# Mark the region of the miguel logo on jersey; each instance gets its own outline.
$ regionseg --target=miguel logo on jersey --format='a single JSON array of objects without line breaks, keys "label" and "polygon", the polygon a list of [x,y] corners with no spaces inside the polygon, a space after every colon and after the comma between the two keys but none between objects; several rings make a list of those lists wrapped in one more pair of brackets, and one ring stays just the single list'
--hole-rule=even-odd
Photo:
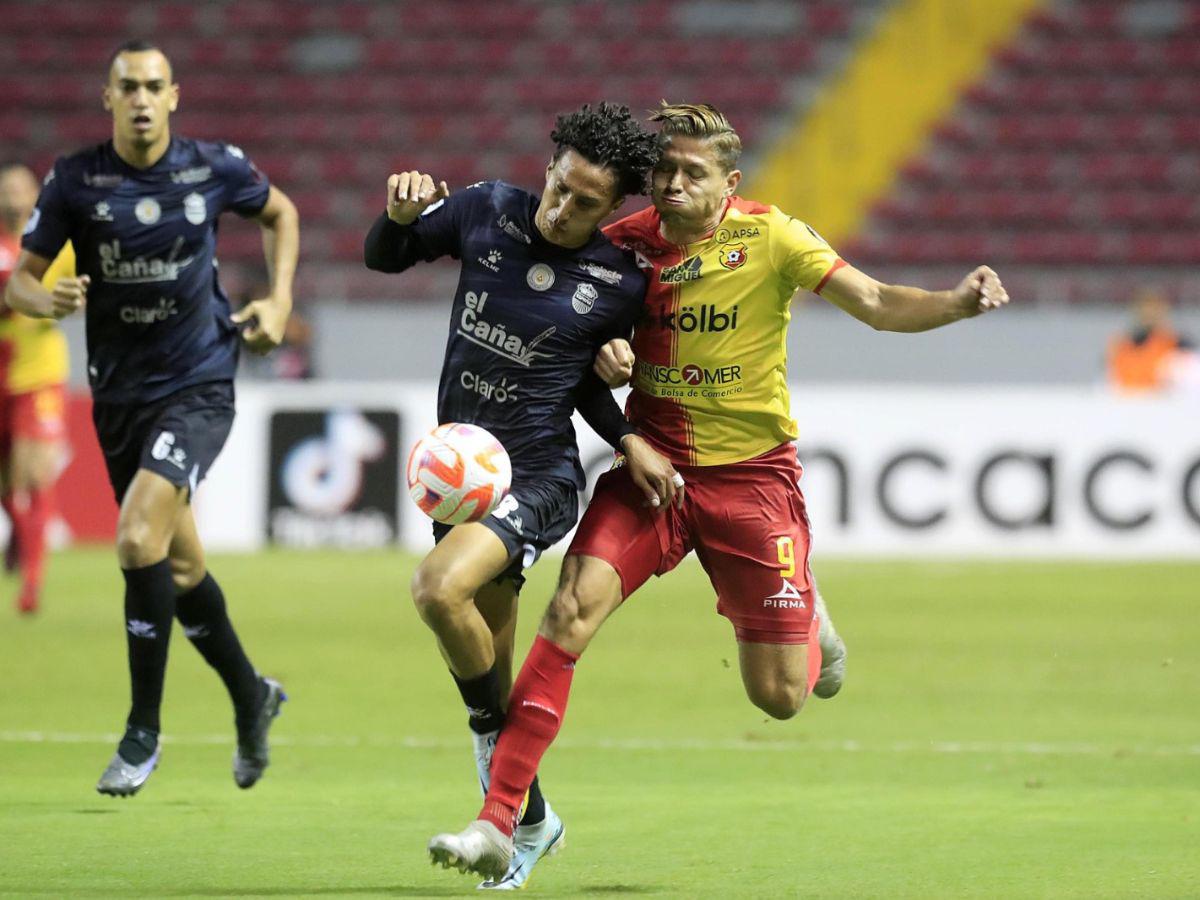
[{"label": "miguel logo on jersey", "polygon": [[694,256],[674,266],[663,269],[660,275],[660,283],[671,284],[696,281],[701,279],[701,260],[699,256]]},{"label": "miguel logo on jersey", "polygon": [[721,248],[719,252],[719,261],[722,266],[730,270],[735,270],[741,267],[746,261],[748,253],[748,249],[745,243],[729,244]]}]

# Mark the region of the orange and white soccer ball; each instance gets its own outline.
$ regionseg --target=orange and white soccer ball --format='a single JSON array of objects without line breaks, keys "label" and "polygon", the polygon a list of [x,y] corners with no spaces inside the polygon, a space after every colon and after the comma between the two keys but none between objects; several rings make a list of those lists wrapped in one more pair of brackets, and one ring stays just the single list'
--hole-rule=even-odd
[{"label": "orange and white soccer ball", "polygon": [[509,456],[499,441],[486,429],[470,424],[449,423],[440,425],[421,438],[411,450],[407,464],[407,480],[410,496],[422,511],[438,522],[454,525],[478,521],[493,511],[507,493],[511,485],[512,471]]}]

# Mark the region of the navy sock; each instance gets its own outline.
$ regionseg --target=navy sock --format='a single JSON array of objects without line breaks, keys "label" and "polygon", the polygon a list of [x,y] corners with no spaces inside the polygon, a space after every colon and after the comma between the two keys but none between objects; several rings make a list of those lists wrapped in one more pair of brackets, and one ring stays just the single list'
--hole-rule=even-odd
[{"label": "navy sock", "polygon": [[127,725],[157,733],[160,729],[160,711],[170,635],[175,608],[175,589],[168,559],[151,565],[134,569],[123,569],[126,585],[124,602],[132,702]]},{"label": "navy sock", "polygon": [[546,816],[545,801],[540,789],[538,778],[536,774],[529,788],[528,798],[525,810],[518,825],[530,825],[540,823]]},{"label": "navy sock", "polygon": [[475,678],[463,680],[451,672],[468,712],[468,726],[478,735],[498,730],[504,723],[504,714],[500,699],[500,690],[499,681],[495,665],[485,673]]},{"label": "navy sock", "polygon": [[258,712],[264,696],[265,687],[245,653],[229,618],[224,597],[220,587],[209,573],[194,588],[178,597],[176,603],[176,614],[186,635],[208,664],[219,674],[231,697],[239,724],[249,724]]}]

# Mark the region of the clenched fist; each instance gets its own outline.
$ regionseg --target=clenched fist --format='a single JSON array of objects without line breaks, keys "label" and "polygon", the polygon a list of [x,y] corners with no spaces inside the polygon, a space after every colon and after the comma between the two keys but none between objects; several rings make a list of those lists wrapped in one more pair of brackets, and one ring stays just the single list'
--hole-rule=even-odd
[{"label": "clenched fist", "polygon": [[413,170],[391,175],[388,180],[387,214],[390,219],[400,225],[408,225],[415,221],[427,208],[450,195],[446,182],[442,181],[435,185],[430,175]]}]

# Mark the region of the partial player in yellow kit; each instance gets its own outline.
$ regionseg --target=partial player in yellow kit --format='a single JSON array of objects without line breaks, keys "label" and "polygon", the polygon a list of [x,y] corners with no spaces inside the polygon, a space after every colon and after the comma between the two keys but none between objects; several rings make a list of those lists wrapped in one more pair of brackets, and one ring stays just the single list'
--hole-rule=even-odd
[{"label": "partial player in yellow kit", "polygon": [[[68,373],[68,352],[65,338],[55,320],[31,318],[6,308],[0,316],[0,500],[12,526],[4,557],[6,571],[20,571],[22,582],[17,601],[18,611],[29,614],[38,609],[45,565],[46,527],[54,508],[53,487],[59,473],[66,438],[64,386]],[[19,252],[19,238],[38,198],[38,184],[31,170],[17,163],[0,166],[0,296]],[[74,255],[69,242],[46,272],[42,283],[50,290],[58,280],[74,276]]]},{"label": "partial player in yellow kit", "polygon": [[797,287],[819,293],[831,276],[845,264],[814,230],[776,208],[731,196],[719,226],[707,239],[679,246],[664,239],[660,232],[661,216],[652,206],[606,229],[615,242],[635,251],[653,273],[646,296],[646,314],[637,325],[632,348],[636,361],[628,413],[637,428],[677,464],[711,466],[743,461],[798,437],[792,418],[787,383],[785,334],[791,317],[790,304]]}]

